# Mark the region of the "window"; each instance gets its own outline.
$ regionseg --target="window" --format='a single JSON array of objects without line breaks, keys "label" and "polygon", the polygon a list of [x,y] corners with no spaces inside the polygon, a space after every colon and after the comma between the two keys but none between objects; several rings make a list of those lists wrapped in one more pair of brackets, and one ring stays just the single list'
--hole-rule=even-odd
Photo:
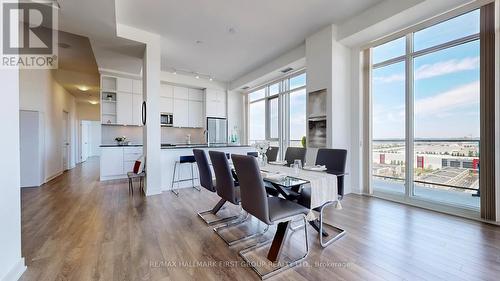
[{"label": "window", "polygon": [[265,88],[249,93],[248,98],[250,102],[265,98],[266,94],[265,90],[267,90]]},{"label": "window", "polygon": [[[469,36],[479,34],[480,30],[480,14],[479,10],[475,10],[475,11],[462,15],[416,32],[414,36],[414,41],[415,51],[419,51],[428,48]],[[435,35],[439,34],[439,36]]]},{"label": "window", "polygon": [[251,144],[257,141],[267,140],[274,146],[280,147],[279,155],[283,158],[285,149],[289,146],[302,146],[302,139],[306,133],[306,72],[299,72],[264,86],[248,94],[248,100],[249,116],[248,121],[249,125],[249,143]]},{"label": "window", "polygon": [[280,98],[276,97],[269,100],[269,124],[270,130],[269,135],[269,139],[278,139],[279,137],[279,99]]},{"label": "window", "polygon": [[266,139],[265,137],[266,107],[265,100],[259,100],[261,101],[250,103],[249,106],[249,139],[251,143],[258,141],[262,141]]},{"label": "window", "polygon": [[269,95],[272,96],[277,94],[280,93],[280,83],[276,83],[270,86],[269,87]]},{"label": "window", "polygon": [[399,57],[404,56],[406,51],[406,37],[401,37],[401,38],[394,40],[379,46],[373,48],[373,63],[375,64],[392,59]]},{"label": "window", "polygon": [[400,62],[379,68],[373,70],[372,94],[373,106],[372,110],[373,114],[373,125],[372,129],[373,141],[372,145],[373,151],[373,159],[372,170],[374,189],[390,192],[404,193],[406,161],[405,136],[405,83],[405,62]]},{"label": "window", "polygon": [[289,146],[296,147],[302,147],[302,138],[306,136],[306,91],[303,87],[303,89],[294,91],[290,93],[290,99],[289,122],[290,123],[289,130],[289,135],[290,137]]},{"label": "window", "polygon": [[[372,142],[372,185],[374,193],[385,194],[392,193],[410,199],[414,198],[431,202],[478,210],[479,206],[479,140],[480,117],[479,96],[480,90],[479,9],[415,32],[376,47],[372,49]],[[407,47],[405,42],[410,42],[413,49]]]}]

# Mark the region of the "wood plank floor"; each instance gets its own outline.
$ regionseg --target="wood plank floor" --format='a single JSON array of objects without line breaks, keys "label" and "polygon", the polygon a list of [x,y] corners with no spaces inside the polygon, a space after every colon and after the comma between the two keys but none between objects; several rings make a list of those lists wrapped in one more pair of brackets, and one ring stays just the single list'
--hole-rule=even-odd
[{"label": "wood plank floor", "polygon": [[[196,216],[196,212],[211,208],[218,200],[213,194],[191,190],[182,190],[179,199],[169,192],[144,199],[136,193],[129,197],[127,181],[99,182],[99,162],[93,159],[41,187],[22,190],[22,247],[28,268],[20,280],[258,280],[257,274],[243,264],[237,253],[241,247],[228,248],[220,238]],[[329,209],[326,220],[347,230],[347,235],[324,250],[319,245],[316,232],[310,230],[310,253],[304,264],[272,278],[274,280],[497,280],[500,275],[500,228],[494,226],[364,196],[350,195],[343,200],[343,210]],[[297,237],[289,242],[291,248],[302,246]],[[298,231],[292,235],[304,235]]]}]

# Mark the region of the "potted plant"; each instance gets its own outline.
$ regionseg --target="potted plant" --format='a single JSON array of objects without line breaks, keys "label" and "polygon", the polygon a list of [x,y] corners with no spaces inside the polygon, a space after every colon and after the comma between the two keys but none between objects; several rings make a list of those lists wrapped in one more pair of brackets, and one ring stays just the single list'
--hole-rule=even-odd
[{"label": "potted plant", "polygon": [[124,136],[119,136],[121,137],[117,137],[116,136],[115,141],[117,141],[118,145],[125,145],[126,139],[126,137]]}]

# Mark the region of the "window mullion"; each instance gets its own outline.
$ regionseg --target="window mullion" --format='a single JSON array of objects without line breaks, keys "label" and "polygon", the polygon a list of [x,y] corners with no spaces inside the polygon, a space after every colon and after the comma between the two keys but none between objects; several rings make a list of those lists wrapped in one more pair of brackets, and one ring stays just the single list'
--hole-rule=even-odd
[{"label": "window mullion", "polygon": [[414,74],[413,59],[412,55],[413,51],[413,33],[411,33],[406,36],[406,54],[405,73],[406,79],[405,83],[406,99],[406,111],[405,109],[406,128],[405,149],[406,153],[405,158],[406,164],[405,175],[406,179],[405,186],[405,197],[408,198],[414,195],[414,155]]}]

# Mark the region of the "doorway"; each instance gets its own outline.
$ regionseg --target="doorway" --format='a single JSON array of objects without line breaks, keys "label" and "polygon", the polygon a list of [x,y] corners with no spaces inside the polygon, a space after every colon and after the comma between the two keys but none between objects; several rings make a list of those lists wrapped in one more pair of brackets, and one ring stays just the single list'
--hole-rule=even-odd
[{"label": "doorway", "polygon": [[101,125],[99,121],[80,120],[80,138],[79,143],[80,147],[79,156],[79,162],[83,162],[87,161],[90,157],[99,157],[100,155],[101,130]]},{"label": "doorway", "polygon": [[69,113],[65,111],[63,111],[62,130],[62,143],[63,147],[62,152],[63,166],[63,170],[65,171],[70,169],[70,155],[71,151],[70,134],[69,135],[70,129],[70,124]]}]

